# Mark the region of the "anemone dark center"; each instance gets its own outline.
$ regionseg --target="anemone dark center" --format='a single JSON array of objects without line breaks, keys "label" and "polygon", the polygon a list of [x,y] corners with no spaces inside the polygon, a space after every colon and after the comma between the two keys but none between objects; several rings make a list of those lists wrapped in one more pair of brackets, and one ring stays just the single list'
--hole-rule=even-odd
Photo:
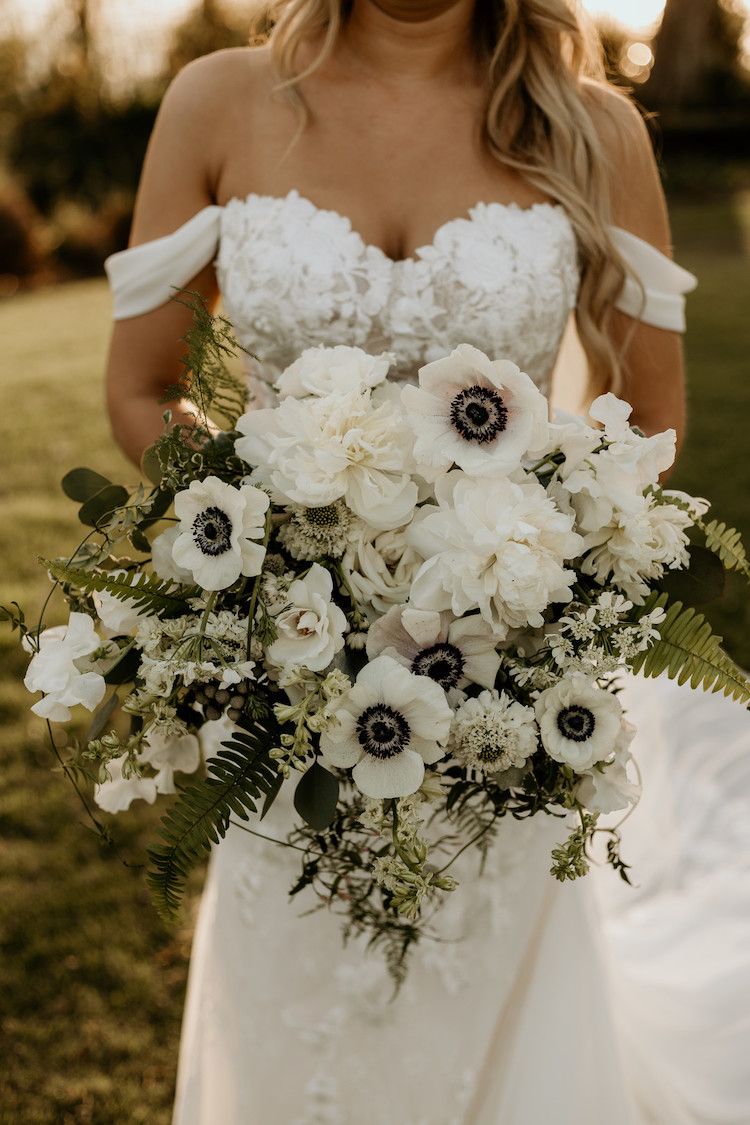
[{"label": "anemone dark center", "polygon": [[410,738],[410,726],[402,714],[386,704],[376,704],[367,708],[361,713],[356,727],[358,739],[365,752],[374,757],[382,759],[388,759],[402,752],[408,745]]},{"label": "anemone dark center", "polygon": [[201,552],[210,556],[218,556],[231,549],[232,521],[225,511],[215,506],[210,506],[201,511],[195,518],[192,525],[192,532],[194,540]]},{"label": "anemone dark center", "polygon": [[450,411],[451,424],[464,440],[483,444],[489,442],[506,429],[508,420],[508,412],[501,395],[494,388],[476,385],[460,391],[452,400]]},{"label": "anemone dark center", "polygon": [[557,725],[560,732],[565,738],[577,742],[584,742],[592,736],[596,725],[595,715],[587,708],[578,705],[574,705],[558,712]]},{"label": "anemone dark center", "polygon": [[456,646],[442,641],[420,651],[415,658],[412,664],[411,670],[414,674],[428,676],[445,689],[455,687],[462,677],[465,663],[463,654]]}]

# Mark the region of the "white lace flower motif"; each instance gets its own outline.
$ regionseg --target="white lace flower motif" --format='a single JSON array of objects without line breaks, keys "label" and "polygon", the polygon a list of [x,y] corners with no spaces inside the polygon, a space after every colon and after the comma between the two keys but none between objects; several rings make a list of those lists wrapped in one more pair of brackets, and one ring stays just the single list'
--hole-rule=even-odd
[{"label": "white lace flower motif", "polygon": [[251,485],[235,488],[212,475],[201,481],[193,480],[187,489],[177,493],[174,503],[175,512],[179,520],[179,531],[172,548],[172,558],[176,565],[190,572],[195,582],[208,591],[222,590],[232,585],[242,575],[248,577],[260,574],[265,556],[265,547],[256,541],[262,538],[269,499],[265,492]]},{"label": "white lace flower motif", "polygon": [[381,655],[364,667],[351,688],[335,702],[334,713],[336,720],[320,738],[323,764],[351,770],[354,782],[365,795],[374,798],[405,797],[419,789],[425,775],[425,763],[434,763],[444,756],[452,715],[443,690],[437,684],[422,676],[416,676],[390,657]]},{"label": "white lace flower motif", "polygon": [[449,751],[464,765],[491,774],[522,768],[537,749],[539,733],[534,710],[513,699],[507,694],[493,689],[481,692],[478,697],[467,699],[455,712],[449,743]]},{"label": "white lace flower motif", "polygon": [[294,665],[302,666],[313,672],[319,672],[326,668],[344,645],[344,634],[348,626],[345,613],[332,601],[333,582],[330,572],[315,562],[305,576],[291,583],[287,597],[287,605],[274,619],[277,636],[267,650],[268,660],[282,668]]},{"label": "white lace flower motif", "polygon": [[357,389],[370,389],[382,383],[388,372],[394,357],[386,353],[376,356],[370,355],[360,348],[343,345],[338,345],[331,347],[319,346],[306,349],[299,358],[283,371],[276,382],[276,388],[282,398],[290,397],[303,398],[310,396],[320,397]]},{"label": "white lace flower motif", "polygon": [[371,660],[382,652],[397,660],[415,674],[430,677],[448,693],[466,687],[472,682],[486,688],[493,688],[500,663],[492,628],[477,613],[458,619],[449,611],[442,612],[419,610],[407,605],[393,607],[371,625],[367,637],[367,655]]},{"label": "white lace flower motif", "polygon": [[535,710],[540,729],[543,746],[551,758],[570,767],[577,772],[587,770],[613,753],[621,736],[623,719],[620,702],[614,694],[597,687],[596,683],[581,673],[572,673],[541,693],[535,704]]},{"label": "white lace flower motif", "polygon": [[623,811],[637,804],[641,794],[641,785],[639,779],[630,776],[629,769],[633,762],[629,747],[636,733],[636,728],[627,721],[623,720],[615,752],[611,760],[598,764],[585,772],[577,790],[577,795],[583,806],[592,813],[608,814]]},{"label": "white lace flower motif", "polygon": [[287,397],[274,409],[248,411],[236,425],[242,436],[235,443],[237,455],[256,468],[253,478],[272,487],[286,502],[311,507],[329,505],[342,498],[350,509],[373,526],[382,529],[398,528],[409,521],[417,501],[417,488],[410,476],[410,441],[405,423],[393,401],[374,402],[369,390],[356,389],[349,392],[302,400]]},{"label": "white lace flower motif", "polygon": [[509,360],[491,360],[475,347],[462,343],[452,353],[421,368],[418,387],[406,385],[402,392],[402,401],[415,435],[414,456],[420,470],[428,477],[455,464],[475,476],[507,474],[517,469],[526,455],[541,450],[549,440],[548,409],[547,401],[529,377]]},{"label": "white lace flower motif", "polygon": [[424,559],[408,542],[408,532],[406,528],[382,531],[363,525],[349,543],[342,560],[342,566],[357,600],[381,614],[386,612],[392,605],[404,603],[408,595],[412,582]]},{"label": "white lace flower motif", "polygon": [[579,555],[583,541],[573,530],[573,514],[562,514],[533,475],[495,479],[489,488],[486,482],[455,471],[438,480],[435,489],[437,505],[423,507],[409,528],[409,539],[426,560],[414,579],[409,601],[418,608],[438,610],[450,609],[458,617],[477,609],[492,628],[498,641],[503,641],[511,628],[541,627],[544,612],[551,603],[569,603],[575,572],[563,564]]},{"label": "white lace flower motif", "polygon": [[[80,705],[92,712],[101,703],[106,690],[104,678],[94,667],[90,656],[103,647],[102,640],[96,632],[93,621],[86,613],[72,612],[67,624],[48,628],[39,636],[39,647],[32,657],[24,678],[24,685],[30,693],[43,692],[43,698],[32,705],[31,709],[35,714],[52,722],[68,722],[72,716],[71,708]],[[32,651],[29,643],[25,642],[26,651]]]}]

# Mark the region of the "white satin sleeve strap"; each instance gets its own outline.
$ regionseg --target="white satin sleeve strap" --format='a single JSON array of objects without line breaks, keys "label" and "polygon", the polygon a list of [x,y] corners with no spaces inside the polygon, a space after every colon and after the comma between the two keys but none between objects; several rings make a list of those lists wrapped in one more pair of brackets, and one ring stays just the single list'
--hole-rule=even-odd
[{"label": "white satin sleeve strap", "polygon": [[182,287],[202,270],[216,256],[220,232],[221,206],[213,205],[205,208],[184,224],[170,234],[111,255],[104,264],[113,295],[114,319],[119,320],[137,316],[157,308],[173,297],[175,288]]},{"label": "white satin sleeve strap", "polygon": [[616,304],[619,310],[649,325],[678,332],[684,332],[686,327],[685,312],[685,295],[695,289],[697,282],[696,276],[681,267],[649,243],[621,228],[613,226],[610,230],[616,247],[631,270],[641,283],[643,290],[632,276],[627,277],[621,295]]}]

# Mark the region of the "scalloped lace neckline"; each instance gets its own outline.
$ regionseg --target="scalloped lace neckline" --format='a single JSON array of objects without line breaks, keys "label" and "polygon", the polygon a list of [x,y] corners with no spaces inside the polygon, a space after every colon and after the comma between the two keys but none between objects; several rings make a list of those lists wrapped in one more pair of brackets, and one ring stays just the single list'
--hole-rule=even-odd
[{"label": "scalloped lace neckline", "polygon": [[300,202],[311,208],[317,214],[333,218],[340,222],[343,231],[357,239],[363,251],[375,253],[394,268],[419,261],[423,255],[433,249],[443,233],[456,225],[473,222],[478,211],[483,208],[512,212],[530,217],[541,211],[559,213],[569,225],[567,213],[562,204],[545,201],[536,202],[526,207],[516,202],[478,201],[463,214],[446,220],[436,228],[430,241],[416,248],[411,255],[396,259],[392,257],[379,245],[369,242],[354,228],[350,218],[337,210],[318,206],[314,201],[293,188],[284,195],[278,195],[250,192],[245,197],[231,196],[221,209],[237,204],[247,206],[255,202]]}]

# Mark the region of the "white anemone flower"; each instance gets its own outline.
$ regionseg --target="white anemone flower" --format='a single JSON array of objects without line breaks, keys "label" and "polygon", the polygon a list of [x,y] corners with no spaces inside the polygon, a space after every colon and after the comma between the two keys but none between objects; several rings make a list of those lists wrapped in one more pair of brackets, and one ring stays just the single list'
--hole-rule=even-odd
[{"label": "white anemone flower", "polygon": [[583,541],[573,530],[573,514],[561,512],[533,475],[495,479],[489,488],[486,482],[455,471],[438,480],[435,491],[438,506],[425,506],[409,528],[409,539],[425,560],[413,583],[409,601],[419,609],[450,610],[458,617],[478,609],[501,642],[511,629],[543,626],[543,613],[551,603],[569,603],[576,572],[564,566],[565,561],[579,556]]},{"label": "white anemone flower", "polygon": [[179,532],[172,548],[172,557],[176,565],[190,572],[195,582],[207,591],[222,590],[233,584],[242,575],[250,577],[261,573],[266,547],[255,541],[263,537],[269,498],[265,492],[251,485],[236,488],[211,475],[202,481],[192,480],[188,489],[178,492],[173,503],[179,521]]},{"label": "white anemone flower", "polygon": [[[30,693],[44,692],[43,698],[32,705],[31,709],[35,714],[52,722],[68,722],[72,716],[71,708],[79,704],[93,712],[104,697],[106,689],[104,678],[93,666],[91,655],[104,646],[102,640],[96,632],[93,621],[86,613],[72,612],[68,624],[47,628],[39,638],[39,647],[32,657],[24,679],[24,685]],[[31,651],[27,641],[24,646]]]},{"label": "white anemone flower", "polygon": [[382,383],[387,375],[394,357],[387,353],[376,356],[370,355],[358,347],[338,345],[330,347],[319,346],[306,349],[301,356],[282,372],[275,384],[281,398],[291,397],[302,398],[309,396],[321,397],[354,389],[372,388]]},{"label": "white anemone flower", "polygon": [[382,652],[397,660],[415,674],[429,677],[441,686],[447,693],[474,683],[486,688],[493,688],[501,660],[495,648],[496,642],[492,629],[477,613],[458,619],[449,611],[441,612],[420,610],[410,606],[394,606],[371,625],[367,637],[367,655],[371,660]]},{"label": "white anemone flower", "polygon": [[321,749],[323,764],[351,770],[354,782],[365,795],[374,798],[389,798],[406,796],[417,791],[425,778],[425,763],[435,763],[443,757],[453,715],[442,688],[425,677],[414,675],[389,656],[381,655],[364,667],[351,688],[336,700],[331,709],[336,721],[321,736]]},{"label": "white anemone flower", "polygon": [[156,772],[155,780],[156,789],[159,794],[174,794],[176,790],[174,782],[174,772],[195,773],[201,761],[201,753],[199,741],[195,735],[187,733],[178,736],[166,734],[156,729],[151,729],[147,734],[140,757],[143,762],[151,766]]},{"label": "white anemone flower", "polygon": [[409,522],[417,501],[417,487],[411,478],[410,442],[407,428],[398,407],[389,399],[376,405],[369,390],[358,389],[304,400],[287,397],[274,409],[248,411],[236,424],[242,436],[235,443],[237,455],[256,468],[252,478],[270,487],[285,502],[310,507],[328,506],[341,498],[352,511],[378,530],[397,528]]},{"label": "white anemone flower", "polygon": [[623,811],[637,804],[641,795],[641,786],[639,778],[630,776],[629,769],[633,761],[629,748],[637,729],[624,719],[613,759],[599,764],[584,772],[583,778],[577,787],[577,796],[585,808],[592,813],[608,814]]},{"label": "white anemone flower", "polygon": [[620,702],[614,694],[597,687],[594,681],[580,673],[573,673],[541,693],[535,704],[535,710],[545,750],[554,760],[567,765],[577,772],[588,770],[614,753],[622,734],[623,717]]},{"label": "white anemone flower", "polygon": [[344,645],[344,634],[348,626],[345,613],[332,601],[333,584],[331,573],[315,562],[304,577],[291,583],[287,596],[287,606],[273,618],[278,637],[268,647],[267,658],[278,667],[301,666],[316,673],[325,669]]},{"label": "white anemone flower", "polygon": [[428,364],[419,370],[419,386],[405,386],[402,392],[402,400],[416,437],[414,453],[418,468],[428,477],[455,464],[476,477],[510,473],[517,469],[525,456],[541,450],[549,440],[548,403],[531,379],[509,360],[491,360],[475,347],[462,343],[450,355]]},{"label": "white anemone flower", "polygon": [[99,808],[106,812],[113,814],[127,811],[134,800],[141,799],[152,805],[157,797],[157,781],[151,777],[143,777],[133,774],[127,777],[123,775],[123,768],[128,756],[125,754],[110,761],[107,766],[109,778],[94,788],[94,799]]}]

